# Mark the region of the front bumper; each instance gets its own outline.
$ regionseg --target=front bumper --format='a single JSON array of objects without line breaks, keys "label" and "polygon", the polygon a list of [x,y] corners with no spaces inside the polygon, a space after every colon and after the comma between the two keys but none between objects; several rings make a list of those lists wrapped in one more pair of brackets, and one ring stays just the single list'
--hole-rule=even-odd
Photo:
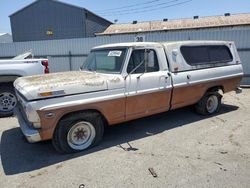
[{"label": "front bumper", "polygon": [[18,120],[20,127],[22,131],[22,132],[28,141],[28,142],[33,143],[41,141],[41,137],[38,130],[30,127],[28,122],[26,121],[24,116],[23,115],[21,111],[17,106],[14,110],[14,112]]}]

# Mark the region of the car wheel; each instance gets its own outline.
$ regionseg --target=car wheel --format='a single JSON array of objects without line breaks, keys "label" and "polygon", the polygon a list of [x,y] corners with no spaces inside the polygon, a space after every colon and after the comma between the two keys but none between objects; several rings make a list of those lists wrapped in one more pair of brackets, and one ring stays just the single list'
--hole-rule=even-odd
[{"label": "car wheel", "polygon": [[68,116],[60,121],[57,126],[55,130],[52,142],[56,150],[60,152],[61,153],[69,153],[82,151],[87,149],[97,144],[102,140],[104,129],[102,118],[100,114],[95,112],[82,112],[80,113],[76,113]]},{"label": "car wheel", "polygon": [[16,99],[14,88],[10,85],[2,85],[4,86],[0,86],[0,117],[5,117],[13,115],[13,111],[15,107],[17,104],[17,97]]},{"label": "car wheel", "polygon": [[195,106],[195,108],[196,112],[202,115],[209,115],[217,113],[220,109],[221,105],[221,100],[222,96],[218,93],[216,92],[214,93],[208,93],[203,97],[202,98]]}]

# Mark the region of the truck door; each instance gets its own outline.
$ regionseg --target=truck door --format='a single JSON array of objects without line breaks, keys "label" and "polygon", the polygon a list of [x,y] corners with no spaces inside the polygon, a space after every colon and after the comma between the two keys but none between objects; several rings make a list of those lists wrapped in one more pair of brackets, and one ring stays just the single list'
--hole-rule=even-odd
[{"label": "truck door", "polygon": [[[161,70],[161,63],[166,63],[159,59],[157,55],[156,50],[152,49],[136,49],[132,51],[127,67],[127,71],[128,75],[126,78],[126,89],[125,93],[126,97],[126,120],[134,119],[169,110],[170,103],[171,89],[171,79],[168,75],[168,70]],[[166,61],[166,59],[163,60]]]}]

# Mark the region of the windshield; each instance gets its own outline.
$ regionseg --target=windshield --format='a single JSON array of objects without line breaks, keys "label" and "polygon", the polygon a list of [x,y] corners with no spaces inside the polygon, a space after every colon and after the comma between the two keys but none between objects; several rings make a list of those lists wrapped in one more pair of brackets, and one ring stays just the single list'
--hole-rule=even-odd
[{"label": "windshield", "polygon": [[100,72],[105,73],[120,73],[121,71],[127,49],[123,48],[124,49],[111,49],[95,50],[91,51],[91,52],[88,56],[82,67],[83,70]]}]

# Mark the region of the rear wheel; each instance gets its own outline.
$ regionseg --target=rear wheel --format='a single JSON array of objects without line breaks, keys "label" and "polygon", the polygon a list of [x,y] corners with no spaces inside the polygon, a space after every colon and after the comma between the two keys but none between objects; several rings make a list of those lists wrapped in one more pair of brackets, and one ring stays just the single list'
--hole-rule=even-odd
[{"label": "rear wheel", "polygon": [[13,115],[13,110],[15,107],[17,103],[17,97],[16,99],[14,88],[10,85],[4,85],[0,86],[0,117],[5,117]]},{"label": "rear wheel", "polygon": [[82,151],[91,147],[97,144],[101,141],[103,135],[104,129],[102,118],[100,114],[95,112],[82,112],[80,113],[76,113],[69,116],[60,121],[56,128],[52,141],[53,144],[56,150],[62,153],[69,153]]},{"label": "rear wheel", "polygon": [[221,104],[221,100],[222,96],[217,92],[212,92],[214,93],[208,93],[204,96],[202,98],[195,106],[195,108],[196,112],[202,115],[210,115],[216,113],[220,110]]}]

